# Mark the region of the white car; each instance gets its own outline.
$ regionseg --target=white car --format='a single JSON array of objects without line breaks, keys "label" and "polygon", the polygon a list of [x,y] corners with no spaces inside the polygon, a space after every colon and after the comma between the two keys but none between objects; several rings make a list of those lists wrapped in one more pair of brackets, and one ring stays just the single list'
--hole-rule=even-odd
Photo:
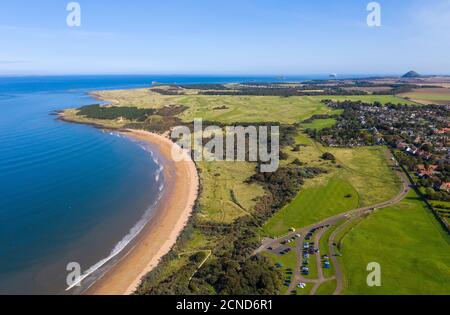
[{"label": "white car", "polygon": [[304,283],[300,283],[296,286],[300,289],[302,289],[306,288],[306,284]]}]

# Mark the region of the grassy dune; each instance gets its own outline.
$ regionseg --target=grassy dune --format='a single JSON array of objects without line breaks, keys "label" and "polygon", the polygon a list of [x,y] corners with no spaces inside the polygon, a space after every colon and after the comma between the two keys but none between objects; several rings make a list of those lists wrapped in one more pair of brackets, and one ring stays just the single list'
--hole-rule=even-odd
[{"label": "grassy dune", "polygon": [[[343,239],[343,255],[342,259],[346,277],[346,294],[450,294],[450,236],[446,234],[428,209],[415,193],[411,192],[407,199],[392,207],[378,212],[362,222]],[[367,274],[366,267],[369,262],[377,262],[381,265],[382,273],[382,286],[371,288],[367,286],[366,281]]]},{"label": "grassy dune", "polygon": [[317,295],[332,295],[336,289],[337,284],[336,280],[332,280],[324,283],[317,289],[316,294]]},{"label": "grassy dune", "polygon": [[327,151],[332,153],[336,158],[339,164],[343,165],[343,178],[350,182],[359,195],[359,206],[369,206],[384,201],[388,200],[396,195],[400,192],[401,181],[393,171],[391,166],[387,159],[385,149],[380,147],[364,147],[351,149],[341,148],[327,148]]},{"label": "grassy dune", "polygon": [[200,162],[198,165],[201,171],[201,177],[203,189],[200,199],[201,211],[200,216],[201,220],[228,223],[234,222],[234,220],[251,212],[256,202],[255,200],[264,194],[263,188],[256,184],[247,184],[243,182],[255,173],[255,165],[243,162]]}]

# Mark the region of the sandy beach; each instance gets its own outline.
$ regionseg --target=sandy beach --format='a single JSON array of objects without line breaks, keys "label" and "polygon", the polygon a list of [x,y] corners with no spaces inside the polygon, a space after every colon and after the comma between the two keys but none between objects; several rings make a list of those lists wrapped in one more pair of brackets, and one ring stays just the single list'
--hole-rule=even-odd
[{"label": "sandy beach", "polygon": [[129,130],[123,134],[135,139],[147,142],[158,149],[164,167],[165,189],[160,203],[156,210],[155,215],[138,237],[129,253],[114,266],[84,294],[91,295],[131,295],[139,285],[142,278],[156,266],[164,255],[168,253],[175,243],[179,235],[186,225],[192,213],[195,202],[197,198],[199,181],[196,167],[193,161],[189,159],[185,161],[175,162],[172,158],[172,150],[175,144],[167,138],[159,135],[144,131]]}]

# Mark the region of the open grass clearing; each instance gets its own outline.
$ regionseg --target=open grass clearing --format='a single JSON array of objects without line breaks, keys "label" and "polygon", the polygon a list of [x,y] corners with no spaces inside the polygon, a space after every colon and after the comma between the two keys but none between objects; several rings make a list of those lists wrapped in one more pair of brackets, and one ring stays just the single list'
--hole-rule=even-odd
[{"label": "open grass clearing", "polygon": [[303,189],[301,191],[294,201],[274,215],[268,223],[264,226],[264,230],[268,235],[273,236],[283,235],[290,227],[299,228],[315,223],[339,213],[351,210],[358,206],[358,194],[348,182],[344,181],[337,177],[333,177],[324,185]]},{"label": "open grass clearing", "polygon": [[316,292],[316,295],[331,295],[335,292],[337,285],[337,281],[335,280],[332,280],[325,282],[320,285]]}]

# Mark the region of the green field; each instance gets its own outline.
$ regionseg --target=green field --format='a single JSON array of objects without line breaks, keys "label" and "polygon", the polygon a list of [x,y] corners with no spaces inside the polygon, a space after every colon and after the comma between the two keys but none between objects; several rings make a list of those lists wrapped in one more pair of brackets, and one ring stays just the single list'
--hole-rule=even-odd
[{"label": "green field", "polygon": [[392,161],[389,160],[385,148],[379,147],[362,147],[349,149],[343,148],[327,148],[327,151],[332,153],[336,158],[338,162],[344,169],[343,176],[354,188],[358,192],[359,198],[359,206],[370,206],[390,199],[400,193],[401,185],[401,180],[392,169]]},{"label": "green field", "polygon": [[271,220],[264,226],[264,231],[271,236],[276,236],[284,234],[291,227],[298,228],[310,225],[332,216],[358,207],[358,194],[348,182],[336,177],[332,177],[326,185],[303,189],[293,202],[273,216]]},{"label": "green field", "polygon": [[321,130],[325,128],[329,128],[333,127],[336,123],[336,119],[334,118],[329,118],[327,119],[317,119],[315,120],[311,123],[303,123],[301,126],[305,129],[312,129]]},{"label": "green field", "polygon": [[320,285],[316,292],[316,295],[331,295],[335,292],[337,284],[336,280],[330,280]]},{"label": "green field", "polygon": [[411,99],[415,99],[433,101],[450,101],[450,90],[448,94],[432,93],[413,93],[415,92],[410,93],[402,94],[402,96],[407,97]]},{"label": "green field", "polygon": [[353,96],[336,96],[332,95],[334,96],[316,96],[312,97],[312,98],[320,100],[325,99],[329,99],[337,101],[343,101],[347,100],[352,101],[358,101],[360,100],[364,102],[369,103],[378,102],[382,104],[390,103],[397,104],[413,104],[415,103],[404,99],[400,97],[389,95],[375,95]]},{"label": "green field", "polygon": [[[343,255],[342,260],[346,278],[346,288],[345,293],[350,294],[450,294],[450,236],[444,232],[440,225],[415,192],[411,192],[406,200],[390,208],[381,210],[362,222],[343,239]],[[382,279],[382,286],[371,288],[367,286],[366,281],[367,274],[366,267],[369,262],[377,262],[381,265]]]},{"label": "green field", "polygon": [[[297,123],[309,118],[314,115],[319,114],[332,114],[341,112],[331,109],[317,100],[306,97],[283,97],[233,96],[192,96],[178,100],[178,103],[189,107],[188,111],[182,114],[181,118],[186,121],[191,121],[195,118],[203,118],[204,120],[215,121],[223,123],[254,122],[262,122],[271,121],[289,124]],[[215,109],[225,106],[228,109]]]},{"label": "green field", "polygon": [[248,184],[244,182],[255,173],[255,165],[244,162],[199,162],[198,166],[201,170],[201,178],[203,191],[200,197],[201,213],[200,211],[199,218],[204,221],[208,221],[226,223],[231,223],[237,218],[251,213],[258,197],[263,195],[264,191],[262,187],[256,184]]},{"label": "green field", "polygon": [[318,114],[338,114],[342,112],[333,110],[320,102],[325,99],[346,100],[361,100],[367,102],[379,101],[384,104],[389,102],[408,104],[412,102],[393,96],[303,96],[283,97],[261,96],[216,96],[194,95],[167,96],[152,92],[148,89],[136,89],[132,90],[100,91],[95,94],[102,98],[109,101],[116,106],[134,106],[144,108],[158,108],[169,105],[184,105],[189,108],[179,117],[186,121],[191,121],[196,118],[224,123],[253,122],[262,122],[271,121],[289,124],[298,123]]},{"label": "green field", "polygon": [[[359,224],[342,237],[344,256],[342,260],[346,275],[347,294],[383,293],[450,293],[449,281],[442,282],[450,276],[449,236],[443,234],[437,221],[412,194],[409,199],[392,208],[378,212]],[[340,213],[363,206],[372,205],[389,199],[399,193],[400,182],[387,161],[385,149],[380,147],[348,148],[327,148],[310,139],[300,132],[296,140],[302,146],[300,152],[293,152],[290,147],[284,149],[289,155],[288,161],[281,161],[284,166],[297,158],[307,166],[324,168],[328,173],[306,181],[298,195],[291,203],[274,215],[263,228],[263,234],[273,236],[285,234],[290,227],[304,227]],[[413,103],[395,96],[317,96],[311,97],[203,96],[197,95],[165,96],[152,92],[148,89],[135,90],[98,92],[102,99],[107,99],[117,106],[134,106],[144,108],[158,108],[169,105],[184,105],[189,108],[179,116],[185,121],[191,121],[196,118],[227,124],[243,122],[259,122],[272,121],[287,124],[299,123],[316,114],[340,114],[319,102],[324,99],[375,101],[383,103]],[[203,189],[200,196],[200,206],[196,218],[200,224],[215,223],[231,223],[239,217],[251,214],[258,198],[264,194],[263,188],[255,183],[250,185],[244,182],[255,173],[255,164],[247,163],[199,162],[198,167]],[[196,229],[177,251],[181,255],[165,265],[160,278],[165,278],[174,274],[190,261],[188,253],[213,249],[223,242],[220,237],[212,237]],[[383,287],[371,289],[365,285],[365,267],[371,260],[382,263]],[[295,253],[291,252],[285,256],[267,255],[274,263],[279,262],[283,264],[283,272],[288,267],[295,269],[297,261]],[[106,127],[120,128],[124,125],[118,121],[92,121],[76,115],[76,111],[68,110],[68,117],[83,123],[100,123]],[[319,129],[331,126],[335,119],[323,119],[301,127]],[[317,294],[331,294],[336,284],[332,281],[321,286]],[[336,163],[320,159],[324,152],[331,152],[336,158]],[[301,294],[307,294],[312,287],[309,283],[307,290],[296,290]],[[313,255],[309,262],[316,262]],[[327,246],[321,242],[321,249]]]},{"label": "green field", "polygon": [[[320,251],[320,255],[322,256],[326,255],[330,257],[329,244],[329,239],[331,235],[344,221],[342,220],[332,226],[325,232],[320,240],[320,248],[319,246]],[[329,278],[333,276],[335,273],[335,268],[333,263],[330,259],[330,264],[331,268],[327,269],[323,268],[323,273],[325,278]]]},{"label": "green field", "polygon": [[[287,272],[287,268],[291,268],[291,270],[295,273],[296,266],[297,264],[297,260],[295,251],[292,251],[287,254],[282,256],[278,256],[274,254],[266,252],[262,254],[271,260],[269,261],[272,261],[274,265],[278,263],[282,264],[281,270],[283,274],[283,282],[290,276],[285,273]],[[281,289],[281,294],[285,294],[288,290],[288,286],[283,285]],[[292,274],[292,278],[293,280],[293,276]]]}]

